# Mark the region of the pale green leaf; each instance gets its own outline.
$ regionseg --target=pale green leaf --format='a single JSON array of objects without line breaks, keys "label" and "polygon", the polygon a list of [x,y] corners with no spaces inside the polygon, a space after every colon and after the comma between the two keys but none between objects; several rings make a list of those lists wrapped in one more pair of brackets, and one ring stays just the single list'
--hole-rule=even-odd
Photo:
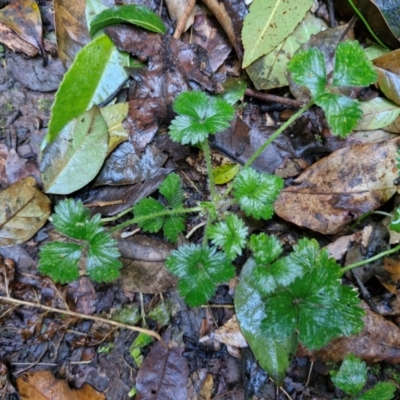
[{"label": "pale green leaf", "polygon": [[[133,212],[135,218],[150,216],[155,213],[165,211],[166,208],[159,202],[152,198],[144,198],[139,201],[134,207]],[[152,233],[157,232],[163,227],[165,221],[165,217],[152,217],[154,218],[145,219],[141,221],[140,220],[136,223],[144,230]]]},{"label": "pale green leaf", "polygon": [[277,340],[275,340],[265,334],[262,329],[262,322],[266,317],[263,297],[252,282],[253,271],[256,266],[254,259],[249,258],[243,267],[239,278],[239,282],[235,289],[235,307],[236,313],[241,330],[260,364],[274,380],[277,385],[281,385],[286,375],[286,370],[297,347],[297,338],[294,333],[286,338],[282,337]]},{"label": "pale green leaf", "polygon": [[364,51],[357,41],[347,41],[339,43],[335,52],[335,63],[333,77],[333,85],[338,86],[367,86],[376,82],[377,78],[377,74],[371,61],[367,59],[366,55]]},{"label": "pale green leaf", "polygon": [[90,182],[96,176],[104,162],[107,152],[108,143],[109,139],[107,126],[97,107],[93,107],[92,109],[69,122],[57,137],[57,139],[47,146],[43,153],[40,168],[42,178],[44,186],[46,192],[56,194],[69,194],[81,188]]},{"label": "pale green leaf", "polygon": [[362,111],[362,118],[354,130],[374,130],[381,129],[389,125],[396,120],[400,113],[400,107],[388,100],[381,97],[377,97],[373,99],[368,101],[362,102],[359,104]]},{"label": "pale green leaf", "polygon": [[184,194],[182,186],[182,181],[178,174],[174,173],[170,173],[167,177],[159,187],[159,192],[165,197],[169,204],[170,208],[177,208],[182,206],[184,199]]},{"label": "pale green leaf", "polygon": [[318,48],[312,48],[300,51],[296,53],[288,63],[288,69],[294,82],[300,85],[306,86],[314,97],[324,93],[326,84],[326,71],[324,54]]},{"label": "pale green leaf", "polygon": [[283,250],[279,240],[276,236],[270,236],[263,233],[256,235],[251,235],[249,242],[249,247],[252,252],[257,265],[267,265],[271,263],[277,259],[281,254]]},{"label": "pale green leaf", "polygon": [[90,33],[92,37],[95,32],[110,25],[125,23],[126,24],[133,24],[156,33],[165,33],[166,29],[164,24],[158,15],[149,9],[143,6],[130,4],[132,5],[126,5],[116,6],[103,11],[93,18],[90,25]]},{"label": "pale green leaf", "polygon": [[245,246],[248,233],[248,229],[245,225],[243,220],[233,214],[232,214],[227,217],[225,221],[221,221],[209,227],[207,234],[211,239],[213,244],[223,249],[230,259],[234,260],[237,256],[242,254],[242,250]]},{"label": "pale green leaf", "polygon": [[236,176],[240,169],[240,165],[238,164],[226,164],[213,168],[213,170],[214,184],[220,185],[224,184],[232,180]]},{"label": "pale green leaf", "polygon": [[219,96],[224,100],[231,105],[233,105],[237,102],[243,97],[248,84],[247,80],[240,78],[227,78],[222,85],[225,91]]},{"label": "pale green leaf", "polygon": [[313,0],[297,0],[294,2],[283,0],[254,0],[250,7],[250,12],[245,18],[242,33],[242,39],[244,50],[243,68],[245,68],[260,57],[270,52],[280,44],[287,37],[291,34],[313,4]]},{"label": "pale green leaf", "polygon": [[362,116],[362,112],[357,101],[341,95],[325,93],[315,98],[315,103],[321,107],[324,111],[330,128],[333,134],[340,137],[344,137],[350,133],[356,127]]},{"label": "pale green leaf", "polygon": [[102,35],[97,38],[85,46],[77,55],[71,67],[65,75],[56,94],[55,101],[52,108],[52,113],[49,125],[49,130],[42,144],[42,148],[53,141],[65,125],[74,118],[76,118],[92,107],[93,105],[98,104],[112,94],[124,82],[127,77],[124,66],[129,66],[129,55],[118,51],[109,37],[105,35]]},{"label": "pale green leaf", "polygon": [[393,399],[397,388],[395,384],[391,382],[378,382],[375,387],[374,387],[363,394],[358,396],[356,400],[389,400]]},{"label": "pale green leaf", "polygon": [[317,18],[312,12],[307,12],[306,17],[298,25],[292,34],[290,35],[279,45],[274,50],[252,63],[246,70],[255,87],[259,90],[267,90],[288,85],[287,74],[287,65],[290,59],[303,43],[307,42],[312,35],[314,35],[327,28],[327,24],[320,18]]},{"label": "pale green leaf", "polygon": [[89,31],[91,22],[96,16],[97,15],[103,11],[108,9],[109,7],[102,2],[102,0],[86,0],[85,9],[86,22],[88,31]]},{"label": "pale green leaf", "polygon": [[185,230],[185,221],[184,217],[176,215],[172,216],[170,216],[165,218],[165,220],[163,230],[164,235],[167,239],[173,243],[177,243],[178,235],[181,233]]},{"label": "pale green leaf", "polygon": [[362,361],[358,358],[352,354],[346,356],[339,370],[339,371],[332,373],[332,380],[336,387],[342,390],[346,393],[352,396],[355,396],[362,390],[366,383],[367,379],[367,370],[366,363]]}]

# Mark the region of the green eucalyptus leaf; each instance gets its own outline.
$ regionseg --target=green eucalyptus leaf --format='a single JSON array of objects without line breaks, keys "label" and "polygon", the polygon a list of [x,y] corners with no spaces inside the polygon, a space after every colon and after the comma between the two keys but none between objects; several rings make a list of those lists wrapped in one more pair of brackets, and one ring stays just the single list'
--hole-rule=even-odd
[{"label": "green eucalyptus leaf", "polygon": [[377,78],[377,74],[371,61],[367,59],[367,57],[364,51],[357,41],[348,41],[339,43],[335,52],[335,62],[333,78],[333,86],[367,86],[376,82]]},{"label": "green eucalyptus leaf", "polygon": [[166,29],[164,24],[158,15],[146,7],[138,5],[124,5],[120,6],[117,6],[104,10],[93,18],[90,25],[90,34],[92,37],[99,30],[108,26],[122,23],[133,24],[156,33],[165,33]]},{"label": "green eucalyptus leaf", "polygon": [[69,194],[81,188],[90,182],[98,173],[104,162],[107,152],[109,138],[107,126],[105,121],[97,107],[93,108],[68,123],[53,142],[47,146],[43,153],[40,168],[42,179],[46,193],[63,194]]},{"label": "green eucalyptus leaf", "polygon": [[115,92],[118,87],[128,78],[123,66],[129,66],[129,55],[118,51],[109,37],[105,35],[102,35],[97,38],[85,46],[77,55],[71,67],[65,75],[56,94],[55,101],[52,108],[52,113],[47,134],[42,144],[42,148],[53,141],[68,122],[79,116],[94,105],[99,103]]},{"label": "green eucalyptus leaf", "polygon": [[242,31],[242,39],[244,51],[243,69],[262,56],[269,53],[291,34],[313,4],[313,0],[297,0],[294,2],[283,0],[254,0],[250,7],[249,13],[245,18]]},{"label": "green eucalyptus leaf", "polygon": [[50,276],[55,282],[59,282],[63,284],[69,282],[71,282],[79,278],[79,274],[78,263],[82,256],[83,245],[82,244],[62,242],[50,242],[40,247],[38,269],[42,274]]},{"label": "green eucalyptus leaf", "polygon": [[346,356],[339,370],[339,371],[332,373],[332,380],[336,387],[342,390],[346,393],[352,396],[356,396],[364,387],[366,383],[367,379],[367,370],[366,363],[362,361],[358,358],[352,354]]},{"label": "green eucalyptus leaf", "polygon": [[325,93],[320,95],[315,99],[315,103],[321,107],[324,111],[329,125],[333,134],[340,137],[344,137],[353,131],[362,117],[362,112],[358,102],[357,101],[341,95]]},{"label": "green eucalyptus leaf", "polygon": [[178,277],[178,289],[180,294],[185,300],[188,305],[192,307],[199,306],[206,303],[214,293],[216,285],[228,281],[235,276],[235,269],[223,252],[217,252],[216,248],[211,248],[193,244],[187,245],[180,246],[178,250],[173,250],[166,260],[165,264],[168,270],[174,275]]},{"label": "green eucalyptus leaf", "polygon": [[324,93],[326,84],[326,70],[324,54],[317,48],[310,48],[312,49],[303,50],[296,53],[288,63],[288,69],[294,82],[300,85],[306,86],[314,97]]},{"label": "green eucalyptus leaf", "polygon": [[262,322],[266,317],[263,296],[253,284],[253,272],[256,267],[255,259],[249,258],[243,267],[235,291],[235,307],[236,313],[241,330],[260,364],[274,380],[278,386],[282,384],[286,374],[286,370],[297,347],[297,337],[294,333],[290,336],[280,338],[275,340],[265,334],[262,328]]},{"label": "green eucalyptus leaf", "polygon": [[257,219],[261,218],[267,220],[272,217],[274,210],[273,205],[284,184],[283,179],[277,176],[266,173],[260,173],[251,168],[247,168],[241,170],[234,179],[233,184],[233,193],[241,208],[247,216],[251,216]]}]

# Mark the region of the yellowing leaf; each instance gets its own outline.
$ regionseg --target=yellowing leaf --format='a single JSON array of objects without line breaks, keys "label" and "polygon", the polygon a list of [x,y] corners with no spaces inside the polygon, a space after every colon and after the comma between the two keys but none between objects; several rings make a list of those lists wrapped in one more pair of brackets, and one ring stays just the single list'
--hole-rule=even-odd
[{"label": "yellowing leaf", "polygon": [[358,130],[374,130],[383,128],[389,125],[396,120],[400,113],[400,107],[390,101],[380,97],[378,97],[371,100],[364,102],[360,102],[360,106],[363,112],[362,118],[361,120],[355,129]]},{"label": "yellowing leaf", "polygon": [[322,19],[318,18],[309,11],[303,21],[301,21],[291,35],[289,36],[271,52],[267,54],[250,65],[246,70],[255,86],[258,90],[267,90],[288,85],[286,74],[287,72],[287,64],[292,56],[300,47],[304,43],[312,36],[327,28],[327,26]]},{"label": "yellowing leaf", "polygon": [[220,185],[222,185],[232,180],[236,175],[239,172],[240,166],[239,164],[225,164],[220,166],[213,169],[214,180],[215,184]]},{"label": "yellowing leaf", "polygon": [[0,193],[0,247],[13,246],[24,242],[31,238],[46,222],[51,212],[51,203],[47,196],[41,192],[36,187],[36,180],[32,177],[27,177],[9,186],[7,189]]},{"label": "yellowing leaf", "polygon": [[313,4],[313,0],[298,0],[294,1],[280,0],[254,0],[250,8],[250,12],[245,19],[242,32],[242,39],[245,52],[244,51],[243,69],[262,56],[269,53],[275,48],[287,37],[291,34]]},{"label": "yellowing leaf", "polygon": [[102,166],[107,153],[108,143],[109,138],[107,126],[105,121],[97,107],[93,107],[92,109],[68,123],[58,136],[55,141],[48,145],[44,151],[40,167],[42,178],[46,192],[57,194],[68,194],[81,188],[92,180],[97,174]]},{"label": "yellowing leaf", "polygon": [[4,24],[14,31],[21,38],[38,49],[38,50],[42,50],[42,22],[39,8],[35,0],[18,0],[0,10],[0,22]]}]

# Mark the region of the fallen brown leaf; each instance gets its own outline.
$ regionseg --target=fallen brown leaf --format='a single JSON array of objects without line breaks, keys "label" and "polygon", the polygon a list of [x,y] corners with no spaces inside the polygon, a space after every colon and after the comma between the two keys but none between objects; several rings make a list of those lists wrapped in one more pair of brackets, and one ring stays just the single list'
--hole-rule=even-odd
[{"label": "fallen brown leaf", "polygon": [[397,150],[400,144],[400,138],[379,143],[370,143],[351,146],[338,150],[314,164],[294,180],[295,186],[290,186],[282,191],[275,204],[275,211],[278,215],[286,220],[301,226],[326,234],[336,234],[342,231],[346,225],[355,220],[363,214],[379,207],[384,203],[396,192],[397,188],[393,183],[399,174],[396,165]]},{"label": "fallen brown leaf", "polygon": [[13,246],[24,242],[31,238],[46,222],[51,212],[51,203],[48,197],[37,189],[35,179],[31,177],[27,177],[9,186],[7,189],[0,193],[0,228],[0,247],[4,247]]},{"label": "fallen brown leaf", "polygon": [[105,399],[105,395],[95,391],[89,384],[84,384],[82,388],[78,390],[69,389],[67,382],[63,380],[56,379],[50,371],[38,371],[36,372],[30,372],[23,375],[17,379],[17,384],[20,396],[22,400],[100,400]]}]

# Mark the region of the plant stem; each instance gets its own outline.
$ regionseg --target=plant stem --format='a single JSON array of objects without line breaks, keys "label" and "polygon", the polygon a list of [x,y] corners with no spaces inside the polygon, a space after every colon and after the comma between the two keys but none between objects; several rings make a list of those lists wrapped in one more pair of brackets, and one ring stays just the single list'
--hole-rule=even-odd
[{"label": "plant stem", "polygon": [[114,232],[124,228],[132,224],[151,219],[167,216],[179,214],[198,212],[204,211],[202,207],[194,207],[190,208],[179,208],[170,210],[166,210],[151,214],[143,216],[136,217],[109,229],[109,232]]},{"label": "plant stem", "polygon": [[205,158],[207,169],[208,178],[210,194],[211,196],[211,201],[214,202],[216,201],[216,196],[214,180],[211,158],[210,149],[208,141],[208,139],[205,139],[202,143],[202,148]]},{"label": "plant stem", "polygon": [[261,154],[279,135],[285,130],[296,120],[306,111],[313,105],[315,104],[313,100],[311,100],[294,114],[272,134],[254,154],[250,157],[246,163],[243,168],[249,167]]},{"label": "plant stem", "polygon": [[342,268],[341,269],[342,274],[354,268],[362,266],[369,263],[377,260],[383,257],[394,253],[400,250],[400,244],[395,247],[386,251],[380,253],[368,259],[363,260],[346,266]]}]

